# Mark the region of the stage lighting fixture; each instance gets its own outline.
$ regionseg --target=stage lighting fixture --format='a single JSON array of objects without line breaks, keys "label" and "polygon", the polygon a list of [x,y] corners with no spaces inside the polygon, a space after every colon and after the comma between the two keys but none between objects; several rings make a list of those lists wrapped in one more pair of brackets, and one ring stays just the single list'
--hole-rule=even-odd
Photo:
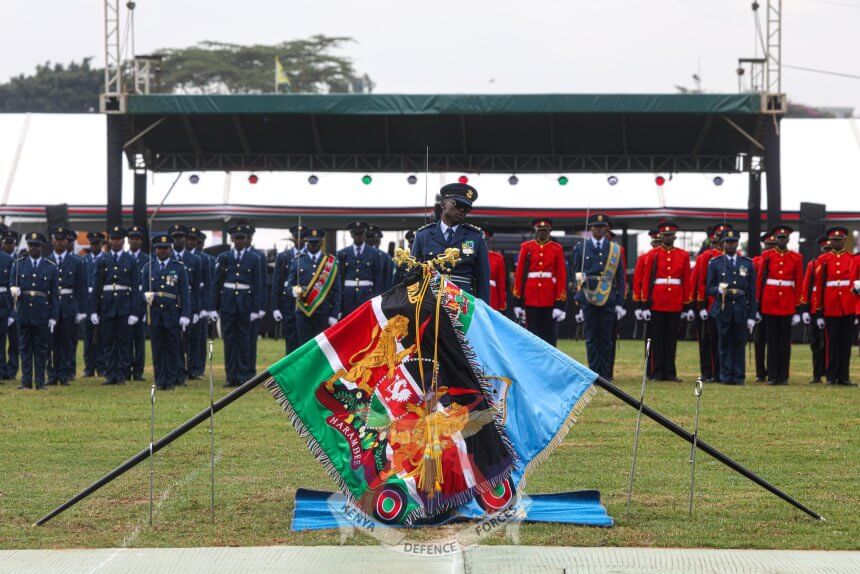
[{"label": "stage lighting fixture", "polygon": [[724,183],[724,179],[720,176],[717,176],[713,178],[713,181],[714,185],[719,186],[720,186]]},{"label": "stage lighting fixture", "polygon": [[193,174],[189,176],[189,182],[192,184],[196,184],[199,182],[200,178],[197,174]]},{"label": "stage lighting fixture", "polygon": [[565,186],[568,184],[569,180],[567,176],[562,175],[557,178],[558,185]]},{"label": "stage lighting fixture", "polygon": [[607,183],[611,186],[615,186],[618,182],[619,180],[617,176],[612,175],[607,178]]},{"label": "stage lighting fixture", "polygon": [[458,179],[458,182],[462,184],[466,184],[469,182],[469,178],[465,175],[461,175]]},{"label": "stage lighting fixture", "polygon": [[409,177],[408,175],[407,181],[410,185],[414,185],[417,183],[418,179],[416,175],[410,175]]},{"label": "stage lighting fixture", "polygon": [[319,179],[317,176],[312,174],[308,178],[308,183],[312,185],[316,185],[318,183]]},{"label": "stage lighting fixture", "polygon": [[259,181],[259,177],[255,174],[250,174],[248,177],[248,181],[251,185],[255,184]]},{"label": "stage lighting fixture", "polygon": [[655,182],[658,187],[662,187],[666,182],[666,178],[660,175],[659,175],[655,177]]},{"label": "stage lighting fixture", "polygon": [[519,181],[517,176],[515,175],[511,175],[508,179],[508,183],[511,185],[517,185]]},{"label": "stage lighting fixture", "polygon": [[361,180],[364,185],[370,185],[373,181],[371,176],[367,174],[363,176]]}]

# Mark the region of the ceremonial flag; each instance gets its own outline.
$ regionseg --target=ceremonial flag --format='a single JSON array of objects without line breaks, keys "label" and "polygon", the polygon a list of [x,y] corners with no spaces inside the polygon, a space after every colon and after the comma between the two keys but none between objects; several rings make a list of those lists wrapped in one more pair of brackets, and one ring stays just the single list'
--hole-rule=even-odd
[{"label": "ceremonial flag", "polygon": [[276,55],[275,58],[275,91],[277,94],[279,86],[283,85],[287,85],[287,91],[291,92],[291,81],[279,59]]}]

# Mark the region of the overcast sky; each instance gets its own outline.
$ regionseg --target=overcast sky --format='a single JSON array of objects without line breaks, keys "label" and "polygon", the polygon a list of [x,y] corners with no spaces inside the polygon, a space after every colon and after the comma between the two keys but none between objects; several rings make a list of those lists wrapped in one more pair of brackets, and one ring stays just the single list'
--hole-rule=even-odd
[{"label": "overcast sky", "polygon": [[[377,84],[376,91],[389,93],[496,92],[672,92],[676,84],[692,86],[691,74],[700,73],[705,91],[737,92],[737,58],[754,56],[755,40],[751,0],[532,0],[525,2],[474,0],[411,2],[404,0],[138,0],[136,12],[136,52],[143,53],[165,47],[189,46],[203,40],[269,44],[319,33],[352,36],[357,42],[344,51],[355,59],[357,70],[368,73]],[[0,82],[20,73],[31,73],[37,63],[94,57],[98,66],[103,65],[103,0],[50,0],[46,2],[0,0]],[[784,0],[783,63],[860,75],[860,0]],[[783,89],[792,100],[815,105],[852,106],[860,110],[860,81],[783,69]],[[766,0],[760,0],[764,19]]]}]

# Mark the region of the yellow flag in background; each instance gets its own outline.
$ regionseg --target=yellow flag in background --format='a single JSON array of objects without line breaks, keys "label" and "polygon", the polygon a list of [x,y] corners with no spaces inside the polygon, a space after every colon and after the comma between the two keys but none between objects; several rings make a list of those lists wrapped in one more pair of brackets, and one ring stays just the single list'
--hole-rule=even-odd
[{"label": "yellow flag in background", "polygon": [[291,91],[291,82],[284,68],[280,62],[278,57],[276,55],[275,60],[275,91],[277,92],[279,86],[283,85],[287,85],[287,91]]}]

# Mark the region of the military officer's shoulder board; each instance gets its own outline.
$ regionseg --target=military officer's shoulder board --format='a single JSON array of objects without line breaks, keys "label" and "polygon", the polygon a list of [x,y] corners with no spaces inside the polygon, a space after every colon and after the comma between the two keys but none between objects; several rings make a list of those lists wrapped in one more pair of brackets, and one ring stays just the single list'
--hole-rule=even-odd
[{"label": "military officer's shoulder board", "polygon": [[461,224],[467,228],[469,228],[478,232],[483,233],[483,229],[478,226],[470,223],[465,222]]},{"label": "military officer's shoulder board", "polygon": [[55,261],[52,259],[43,258],[47,261],[55,266],[57,265],[56,261]]},{"label": "military officer's shoulder board", "polygon": [[430,228],[438,223],[438,221],[434,221],[426,224],[422,226],[415,230],[416,234],[419,232]]}]

